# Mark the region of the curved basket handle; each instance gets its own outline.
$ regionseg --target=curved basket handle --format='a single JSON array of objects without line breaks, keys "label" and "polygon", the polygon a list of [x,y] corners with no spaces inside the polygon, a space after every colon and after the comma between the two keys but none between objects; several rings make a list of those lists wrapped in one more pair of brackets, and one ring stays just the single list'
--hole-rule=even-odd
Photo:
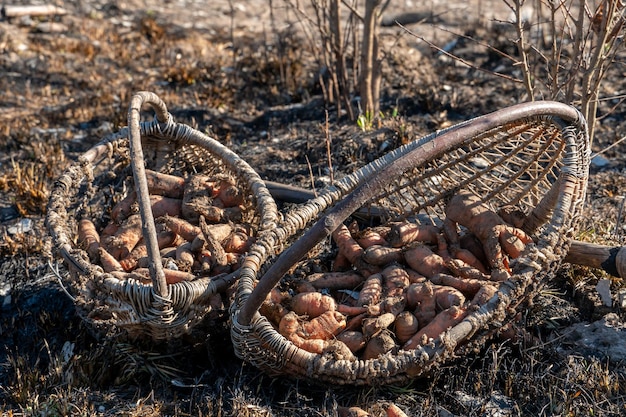
[{"label": "curved basket handle", "polygon": [[[250,324],[266,296],[285,274],[316,245],[333,232],[336,228],[387,184],[411,167],[442,154],[451,148],[484,132],[502,125],[522,119],[543,116],[560,119],[568,126],[587,132],[586,122],[580,112],[571,106],[558,102],[545,101],[518,104],[472,119],[448,129],[424,143],[416,140],[417,146],[408,145],[405,153],[398,157],[398,152],[392,152],[376,162],[379,168],[368,173],[362,178],[357,178],[358,187],[340,201],[286,250],[278,258],[263,275],[240,309],[238,317],[239,324],[246,326]],[[588,154],[578,156],[587,159]],[[569,174],[580,175],[580,173],[573,172]],[[580,150],[572,149],[574,153]]]},{"label": "curved basket handle", "polygon": [[140,111],[144,103],[150,104],[156,112],[156,119],[161,124],[168,124],[172,119],[165,105],[155,93],[141,91],[135,94],[132,98],[128,114],[130,154],[132,169],[142,223],[142,233],[146,243],[149,262],[148,266],[153,284],[153,291],[162,298],[169,299],[169,289],[166,281],[157,240],[156,227],[152,211],[148,187],[145,171],[143,149],[142,151],[140,120]]}]

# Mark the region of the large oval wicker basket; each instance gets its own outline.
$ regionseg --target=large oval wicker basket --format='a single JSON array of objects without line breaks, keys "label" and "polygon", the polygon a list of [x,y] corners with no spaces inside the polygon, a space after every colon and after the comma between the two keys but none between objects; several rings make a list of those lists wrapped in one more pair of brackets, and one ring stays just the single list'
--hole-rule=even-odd
[{"label": "large oval wicker basket", "polygon": [[[97,333],[111,336],[125,334],[133,338],[145,337],[157,340],[170,340],[186,333],[212,310],[211,297],[230,288],[236,280],[236,270],[223,275],[199,274],[196,279],[168,284],[165,279],[146,179],[146,169],[186,178],[193,173],[232,179],[245,197],[239,221],[249,225],[258,244],[262,245],[268,233],[274,229],[278,218],[277,208],[272,197],[256,172],[237,155],[216,140],[186,125],[174,122],[164,103],[154,93],[140,92],[133,96],[129,111],[128,126],[109,136],[79,157],[77,162],[70,166],[56,182],[51,192],[46,221],[55,248],[65,261],[70,272],[63,284],[74,299],[79,314]],[[100,232],[111,220],[113,206],[132,192],[136,192],[143,238],[147,245],[149,280],[122,279],[104,271],[97,257],[92,256],[79,244],[77,234],[79,219],[90,219]],[[144,104],[148,104],[156,111],[153,121],[140,122],[140,112]]]},{"label": "large oval wicker basket", "polygon": [[[580,113],[572,107],[557,102],[536,102],[513,106],[468,121],[412,142],[375,161],[323,191],[316,197],[290,211],[274,235],[274,245],[288,245],[278,256],[266,256],[270,249],[258,246],[250,253],[263,268],[242,268],[235,302],[231,309],[231,334],[236,355],[267,373],[335,384],[368,385],[399,383],[424,375],[432,368],[452,359],[462,351],[479,347],[503,325],[513,318],[526,300],[531,299],[556,270],[566,254],[584,203],[590,155],[586,123]],[[448,200],[460,190],[468,191],[495,210],[507,206],[514,206],[525,214],[525,221],[522,227],[533,239],[521,255],[510,262],[511,276],[500,283],[495,294],[472,311],[462,320],[425,344],[409,350],[397,349],[373,359],[345,359],[333,352],[315,353],[299,348],[280,334],[275,323],[260,313],[260,307],[272,289],[315,263],[317,268],[333,249],[327,237],[348,219],[374,219],[379,224],[409,220],[421,224],[441,225]]]}]

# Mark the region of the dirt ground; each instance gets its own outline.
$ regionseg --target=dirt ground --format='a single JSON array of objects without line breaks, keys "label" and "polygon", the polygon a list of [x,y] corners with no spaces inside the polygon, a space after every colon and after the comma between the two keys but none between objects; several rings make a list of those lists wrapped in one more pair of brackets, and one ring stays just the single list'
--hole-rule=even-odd
[{"label": "dirt ground", "polygon": [[[520,85],[492,75],[489,71],[507,71],[507,61],[476,40],[514,54],[513,33],[502,23],[510,14],[501,1],[451,2],[433,0],[425,4],[392,1],[386,11],[382,31],[384,62],[381,110],[385,116],[380,127],[365,131],[325,104],[319,82],[324,73],[311,54],[312,45],[301,23],[312,12],[307,1],[302,14],[290,3],[279,1],[164,1],[106,2],[91,0],[59,2],[68,14],[43,17],[4,18],[0,22],[0,296],[0,408],[2,415],[171,416],[337,416],[339,407],[360,406],[375,416],[385,415],[385,405],[393,401],[413,416],[535,416],[578,415],[615,416],[626,414],[625,309],[602,306],[594,288],[599,279],[608,277],[604,272],[566,264],[524,316],[524,342],[494,341],[472,357],[461,358],[408,385],[361,388],[319,386],[285,378],[270,378],[236,358],[231,347],[226,314],[212,318],[210,330],[203,338],[167,346],[96,339],[83,325],[50,266],[64,268],[54,254],[44,223],[49,188],[66,166],[103,137],[126,125],[126,112],[133,92],[151,90],[161,97],[176,120],[213,135],[247,160],[263,179],[319,189],[331,182],[324,127],[328,117],[334,178],[345,175],[403,143],[456,123],[527,99]],[[587,206],[580,233],[581,239],[612,245],[624,245],[623,209],[626,172],[623,144],[610,147],[626,133],[626,111],[619,98],[626,91],[622,53],[608,75],[604,95],[612,97],[599,103],[600,120],[592,151],[600,154],[591,168]],[[476,63],[470,68],[431,48],[420,36]],[[614,291],[624,286],[621,279],[611,278]],[[410,32],[391,25],[402,18]]]}]

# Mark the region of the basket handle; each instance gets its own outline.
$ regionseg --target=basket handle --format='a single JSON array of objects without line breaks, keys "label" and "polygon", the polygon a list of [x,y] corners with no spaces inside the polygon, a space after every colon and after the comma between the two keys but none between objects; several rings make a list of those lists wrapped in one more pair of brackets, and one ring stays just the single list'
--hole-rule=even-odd
[{"label": "basket handle", "polygon": [[142,232],[147,248],[148,259],[150,260],[148,267],[153,284],[153,289],[161,298],[169,299],[169,289],[166,281],[159,250],[155,223],[152,211],[147,181],[145,172],[144,159],[141,140],[140,117],[141,108],[144,103],[150,104],[156,113],[155,117],[160,124],[165,124],[171,121],[171,117],[168,112],[166,106],[156,94],[142,91],[135,94],[132,98],[128,113],[130,156],[132,169],[142,223]]}]

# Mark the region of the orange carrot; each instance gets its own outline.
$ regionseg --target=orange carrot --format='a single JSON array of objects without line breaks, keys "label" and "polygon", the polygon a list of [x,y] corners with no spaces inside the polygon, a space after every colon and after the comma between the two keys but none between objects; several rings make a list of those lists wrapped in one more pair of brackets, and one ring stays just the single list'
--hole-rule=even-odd
[{"label": "orange carrot", "polygon": [[466,191],[461,191],[450,200],[446,208],[446,215],[448,220],[464,226],[480,240],[487,257],[489,265],[492,269],[492,274],[498,274],[496,280],[500,280],[499,275],[506,279],[510,274],[506,254],[513,258],[518,257],[524,249],[526,244],[531,243],[532,239],[521,230],[509,225],[495,212],[490,209],[478,196]]},{"label": "orange carrot", "polygon": [[290,303],[292,311],[299,315],[307,315],[311,318],[317,317],[326,312],[336,310],[337,304],[335,300],[331,297],[318,292],[309,292],[307,293],[300,293],[293,296]]},{"label": "orange carrot", "polygon": [[483,285],[480,289],[474,296],[471,301],[470,306],[475,307],[479,307],[486,303],[497,293],[498,289],[495,285]]},{"label": "orange carrot", "polygon": [[185,242],[177,247],[176,254],[176,260],[183,264],[184,269],[190,268],[193,265],[195,258],[191,250],[191,242]]},{"label": "orange carrot", "polygon": [[342,252],[338,252],[332,264],[331,270],[335,272],[341,272],[349,270],[352,268],[352,265]]},{"label": "orange carrot", "polygon": [[224,207],[235,207],[243,204],[244,200],[244,196],[240,189],[231,182],[227,180],[222,180],[219,185],[218,198],[224,203]]},{"label": "orange carrot", "polygon": [[133,190],[128,193],[123,199],[116,203],[111,212],[111,217],[114,222],[120,223],[127,218],[134,212],[138,211],[138,207],[136,206],[137,196],[136,192]]},{"label": "orange carrot", "polygon": [[393,247],[401,247],[413,242],[436,243],[439,230],[436,226],[430,225],[422,225],[410,222],[399,222],[397,223],[392,223],[388,238],[389,244]]},{"label": "orange carrot", "polygon": [[102,237],[107,237],[112,236],[116,234],[118,229],[119,229],[119,224],[118,224],[114,222],[109,222],[102,230],[100,234],[102,239]]},{"label": "orange carrot", "polygon": [[174,217],[168,216],[164,216],[163,221],[166,227],[170,230],[183,238],[188,241],[193,241],[195,237],[201,234],[201,229],[197,226],[196,226],[181,218]]},{"label": "orange carrot", "polygon": [[448,286],[455,288],[468,297],[473,297],[487,282],[483,280],[473,279],[468,279],[450,275],[446,274],[439,274],[431,278],[431,282],[435,284],[441,285]]},{"label": "orange carrot", "polygon": [[428,323],[433,320],[436,315],[436,307],[437,301],[435,295],[435,286],[428,281],[422,284],[411,284],[407,289],[406,294],[407,310],[415,310],[414,313],[418,319],[420,327],[424,327]]},{"label": "orange carrot", "polygon": [[357,302],[357,306],[363,306],[370,305],[378,303],[381,297],[382,291],[382,276],[380,273],[369,275],[365,281],[359,295]]},{"label": "orange carrot", "polygon": [[164,196],[172,198],[181,199],[183,196],[185,184],[185,180],[184,178],[155,171],[146,169],[145,172],[148,188],[151,194]]},{"label": "orange carrot", "polygon": [[312,339],[329,339],[336,335],[344,329],[346,325],[345,317],[341,313],[334,311],[327,311],[311,320],[302,322],[301,324],[299,333],[302,337]]},{"label": "orange carrot", "polygon": [[402,346],[402,350],[409,350],[414,349],[421,345],[426,344],[432,338],[439,337],[442,333],[463,320],[467,313],[467,309],[457,306],[453,306],[448,309],[444,310],[438,314],[436,316],[432,321],[422,328],[410,339]]},{"label": "orange carrot", "polygon": [[345,330],[337,335],[337,340],[338,340],[346,344],[350,350],[354,353],[358,352],[365,346],[366,342],[365,337],[362,332],[357,331],[353,330]]},{"label": "orange carrot", "polygon": [[373,245],[364,250],[362,257],[364,261],[370,264],[379,266],[386,265],[393,262],[400,262],[403,258],[403,252],[401,248],[393,248],[385,246],[379,245]]},{"label": "orange carrot", "polygon": [[[119,261],[124,270],[128,272],[137,267],[140,259],[147,256],[147,246],[142,238],[133,249],[128,256]],[[169,246],[175,241],[176,235],[172,232],[168,230],[162,230],[157,235],[158,248],[162,249]]]},{"label": "orange carrot", "polygon": [[100,264],[105,272],[124,271],[118,260],[113,256],[106,250],[100,246],[99,250],[99,254]]},{"label": "orange carrot", "polygon": [[319,289],[337,290],[346,289],[352,289],[357,287],[363,283],[366,278],[362,275],[355,271],[349,271],[345,272],[335,272],[317,273],[307,276],[306,280],[313,285],[314,288]]},{"label": "orange carrot", "polygon": [[224,240],[223,245],[226,252],[243,254],[249,250],[255,239],[253,237],[249,236],[242,231],[235,231],[228,237]]},{"label": "orange carrot", "polygon": [[366,345],[361,358],[363,360],[375,359],[384,354],[388,352],[394,352],[397,348],[396,342],[391,335],[389,331],[383,331],[371,339],[369,341]]},{"label": "orange carrot", "polygon": [[117,259],[122,259],[128,256],[132,250],[142,237],[142,226],[140,214],[133,214],[125,220],[119,228],[117,232],[108,242],[108,246],[107,250]]},{"label": "orange carrot", "polygon": [[153,217],[156,218],[166,215],[177,217],[181,215],[182,205],[182,200],[174,198],[166,197],[158,195],[151,195],[150,198]]},{"label": "orange carrot", "polygon": [[389,228],[368,228],[364,230],[357,233],[355,239],[362,248],[366,249],[374,245],[378,245],[387,246],[388,244],[384,236],[389,232]]},{"label": "orange carrot", "polygon": [[[173,284],[178,283],[184,281],[192,281],[197,278],[195,275],[188,272],[164,268],[163,270],[167,284]],[[145,268],[138,268],[133,272],[150,277],[149,269]]]},{"label": "orange carrot", "polygon": [[427,246],[417,242],[404,251],[404,258],[406,262],[412,269],[425,276],[430,277],[439,273],[445,273],[449,272],[442,257],[434,252]]},{"label": "orange carrot", "polygon": [[396,317],[394,325],[395,327],[395,334],[397,339],[402,344],[406,342],[417,332],[419,328],[419,324],[417,319],[414,314],[409,311],[403,311]]},{"label": "orange carrot", "polygon": [[361,408],[354,406],[350,407],[338,407],[337,409],[338,417],[368,417],[371,415],[370,414]]},{"label": "orange carrot", "polygon": [[392,297],[402,295],[407,287],[409,286],[409,276],[405,269],[398,264],[392,263],[385,268],[381,273],[384,283],[384,287],[386,295]]},{"label": "orange carrot", "polygon": [[86,250],[91,260],[97,259],[100,245],[100,237],[93,222],[88,219],[84,218],[80,220],[78,227],[78,244]]},{"label": "orange carrot", "polygon": [[392,313],[385,313],[377,317],[372,317],[364,319],[362,325],[363,333],[367,339],[368,339],[377,335],[382,331],[390,326],[395,322],[396,316]]},{"label": "orange carrot", "polygon": [[332,234],[332,237],[337,245],[339,252],[345,256],[351,264],[355,265],[362,255],[364,250],[352,236],[348,228],[345,224],[341,224]]}]

